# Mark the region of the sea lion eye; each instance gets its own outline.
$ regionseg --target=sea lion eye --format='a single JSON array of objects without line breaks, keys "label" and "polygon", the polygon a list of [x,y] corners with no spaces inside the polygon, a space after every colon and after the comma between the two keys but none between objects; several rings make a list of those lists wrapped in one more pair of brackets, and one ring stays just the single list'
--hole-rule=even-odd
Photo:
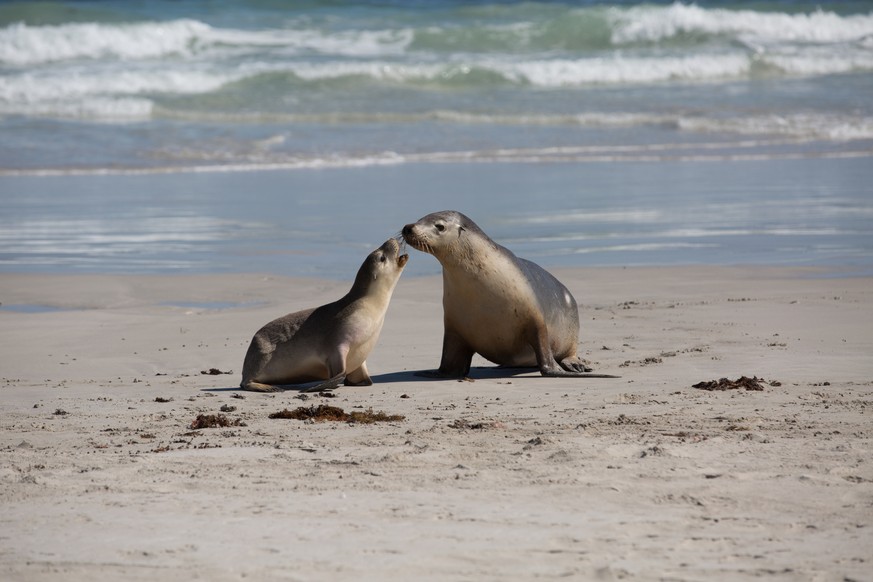
[{"label": "sea lion eye", "polygon": [[436,227],[437,231],[442,232],[445,230],[445,226],[443,224],[439,223],[435,224],[435,229]]},{"label": "sea lion eye", "polygon": [[386,261],[386,257],[387,256],[383,255],[380,258],[381,263]]}]

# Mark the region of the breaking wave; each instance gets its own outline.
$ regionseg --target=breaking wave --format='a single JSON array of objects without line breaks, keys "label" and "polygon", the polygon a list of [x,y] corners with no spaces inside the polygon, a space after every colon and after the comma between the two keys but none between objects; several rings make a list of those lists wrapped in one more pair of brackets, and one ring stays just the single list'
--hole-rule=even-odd
[{"label": "breaking wave", "polygon": [[[34,119],[39,132],[42,119],[118,124],[155,122],[185,129],[178,135],[193,135],[209,124],[232,124],[241,146],[228,153],[169,152],[197,164],[210,154],[255,163],[295,164],[310,140],[264,160],[261,149],[246,153],[247,127],[263,124],[313,125],[332,135],[335,127],[354,130],[367,123],[381,128],[383,143],[326,141],[330,147],[356,149],[352,159],[370,163],[396,163],[379,152],[418,153],[453,149],[435,138],[419,139],[420,129],[433,123],[491,127],[490,143],[500,143],[509,127],[592,129],[641,128],[694,133],[840,142],[873,139],[873,109],[860,97],[873,86],[873,14],[847,13],[845,3],[832,10],[793,11],[789,2],[758,10],[703,7],[691,4],[602,5],[597,3],[435,3],[431,10],[410,11],[386,3],[354,10],[306,6],[271,19],[245,4],[246,18],[218,17],[208,11],[182,17],[183,9],[159,13],[168,19],[145,20],[138,9],[123,22],[103,11],[91,21],[64,22],[65,14],[56,14],[44,24],[31,20],[0,25],[0,123]],[[163,147],[161,132],[143,134],[142,159]],[[513,145],[531,143],[523,136],[508,141]],[[328,157],[302,165],[334,163]],[[769,95],[767,103],[757,99],[756,90]]]}]

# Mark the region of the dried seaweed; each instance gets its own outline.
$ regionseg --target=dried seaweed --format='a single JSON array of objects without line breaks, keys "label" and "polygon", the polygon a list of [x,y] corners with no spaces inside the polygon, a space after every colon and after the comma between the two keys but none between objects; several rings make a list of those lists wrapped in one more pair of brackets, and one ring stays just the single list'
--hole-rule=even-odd
[{"label": "dried seaweed", "polygon": [[230,420],[224,414],[213,414],[207,415],[201,414],[192,422],[189,428],[193,430],[197,430],[205,428],[230,427],[233,426],[245,426],[241,419]]},{"label": "dried seaweed", "polygon": [[[726,378],[722,378],[716,381],[714,380],[700,382],[691,386],[694,388],[711,391],[722,391],[738,389],[743,389],[751,391],[763,391],[766,380],[754,376],[751,378],[742,376],[736,380],[730,380]],[[770,386],[777,386],[781,383],[775,382],[770,382]]]},{"label": "dried seaweed", "polygon": [[505,428],[504,424],[499,421],[488,421],[472,422],[462,419],[456,419],[448,425],[451,428],[461,430],[481,430],[499,428]]},{"label": "dried seaweed", "polygon": [[378,422],[389,422],[406,420],[403,415],[389,415],[381,411],[375,412],[371,409],[362,412],[356,411],[347,414],[342,408],[326,405],[313,405],[308,407],[299,407],[292,411],[286,409],[268,416],[272,419],[282,419],[311,420],[317,422],[327,421],[348,422],[367,424]]}]

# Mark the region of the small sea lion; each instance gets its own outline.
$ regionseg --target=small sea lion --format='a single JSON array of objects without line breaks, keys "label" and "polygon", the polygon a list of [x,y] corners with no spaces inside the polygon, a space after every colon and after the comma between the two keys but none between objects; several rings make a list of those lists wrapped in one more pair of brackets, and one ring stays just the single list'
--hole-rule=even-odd
[{"label": "small sea lion", "polygon": [[434,255],[442,265],[443,282],[444,332],[442,354],[439,369],[425,376],[459,378],[468,375],[474,352],[493,362],[508,367],[537,367],[543,376],[597,377],[602,378],[615,376],[587,373],[592,370],[577,355],[579,320],[577,304],[569,290],[553,276],[535,263],[518,257],[491,239],[468,217],[456,211],[445,211],[430,214],[402,228],[403,239],[413,248]]},{"label": "small sea lion", "polygon": [[408,254],[401,254],[398,240],[390,239],[366,258],[359,270],[351,290],[339,300],[317,308],[304,310],[289,314],[268,323],[255,334],[246,353],[240,387],[245,390],[268,392],[283,390],[289,385],[324,380],[324,382],[303,391],[310,392],[331,390],[342,384],[356,386],[371,385],[372,381],[367,371],[366,360],[378,339],[393,291],[408,260]]}]

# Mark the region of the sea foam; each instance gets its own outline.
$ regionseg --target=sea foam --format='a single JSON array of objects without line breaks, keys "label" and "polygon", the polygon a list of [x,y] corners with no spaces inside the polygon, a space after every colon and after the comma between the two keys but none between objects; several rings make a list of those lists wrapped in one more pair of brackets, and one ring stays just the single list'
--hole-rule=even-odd
[{"label": "sea foam", "polygon": [[365,56],[401,54],[412,39],[411,30],[343,31],[328,33],[313,29],[283,29],[249,30],[217,28],[196,20],[182,19],[173,21],[124,24],[80,23],[38,27],[17,23],[0,30],[0,63],[15,66],[25,66],[64,61],[109,59],[116,60],[137,60],[173,57],[187,59],[206,56],[224,57],[243,54],[268,48],[280,49],[284,55],[308,52],[361,57]]},{"label": "sea foam", "polygon": [[610,9],[609,18],[613,27],[612,40],[617,44],[640,42],[655,42],[683,35],[703,34],[713,36],[731,36],[754,44],[795,43],[839,43],[859,41],[873,34],[873,14],[843,16],[820,10],[810,13],[795,14],[758,12],[743,10],[707,9],[694,5],[676,3],[667,7],[640,6],[627,9]]},{"label": "sea foam", "polygon": [[78,59],[134,59],[155,58],[173,55],[189,55],[196,49],[198,40],[207,35],[211,29],[208,25],[192,20],[178,20],[163,23],[121,24],[113,25],[94,23],[80,23],[55,26],[32,27],[21,23],[14,24],[0,31],[0,63],[19,66]]}]

